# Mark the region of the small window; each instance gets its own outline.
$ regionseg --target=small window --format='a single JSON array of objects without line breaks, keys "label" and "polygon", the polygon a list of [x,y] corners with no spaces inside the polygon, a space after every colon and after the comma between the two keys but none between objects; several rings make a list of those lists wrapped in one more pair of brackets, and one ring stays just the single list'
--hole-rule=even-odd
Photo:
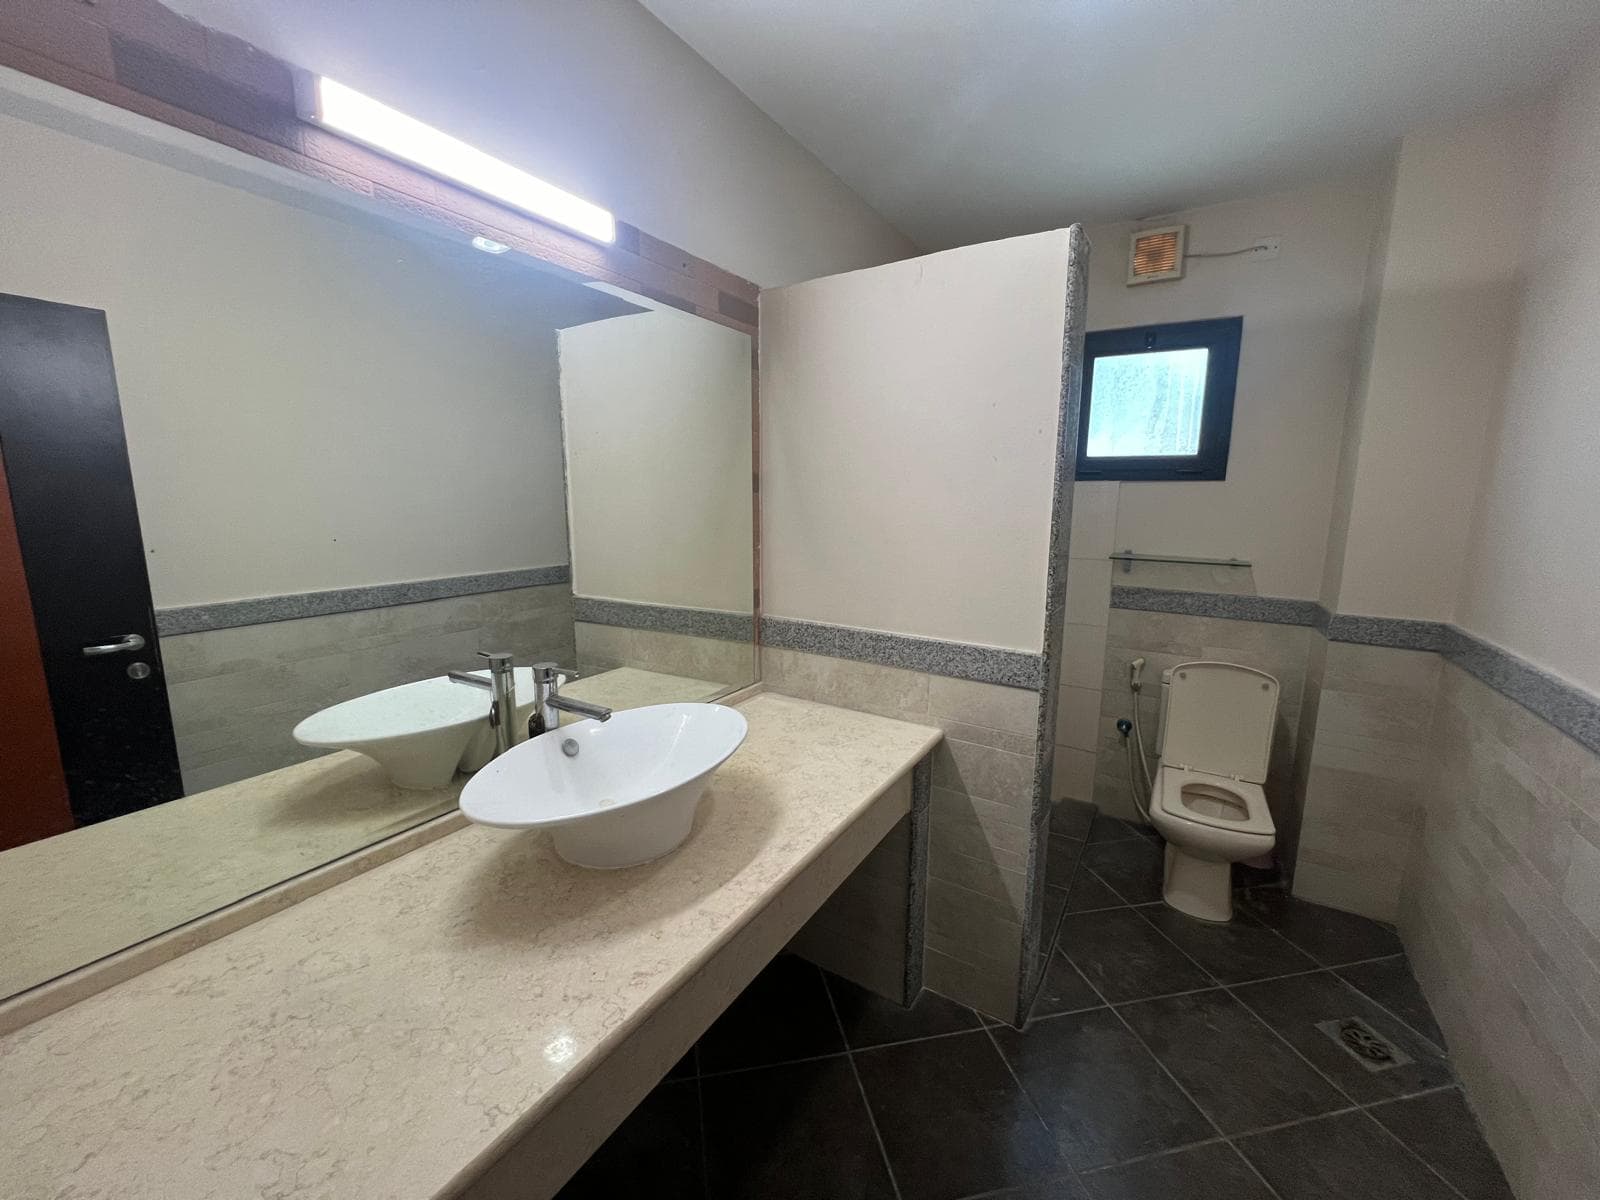
[{"label": "small window", "polygon": [[1242,318],[1228,318],[1093,332],[1086,334],[1077,477],[1083,480],[1220,480],[1226,478]]}]

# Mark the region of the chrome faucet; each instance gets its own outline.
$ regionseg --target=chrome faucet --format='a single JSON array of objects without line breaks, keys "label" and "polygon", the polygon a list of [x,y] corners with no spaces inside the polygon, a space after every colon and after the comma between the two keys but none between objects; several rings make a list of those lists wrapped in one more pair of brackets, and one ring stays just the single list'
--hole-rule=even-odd
[{"label": "chrome faucet", "polygon": [[495,734],[495,757],[504,754],[522,739],[517,736],[516,723],[517,705],[513,656],[510,652],[479,651],[479,656],[489,661],[490,680],[469,672],[448,671],[448,678],[454,681],[490,690],[493,696],[488,720]]},{"label": "chrome faucet", "polygon": [[529,735],[534,736],[558,728],[562,711],[603,722],[611,717],[613,709],[560,695],[559,688],[563,676],[569,679],[577,677],[577,673],[560,667],[551,661],[532,665],[536,702],[529,724]]}]

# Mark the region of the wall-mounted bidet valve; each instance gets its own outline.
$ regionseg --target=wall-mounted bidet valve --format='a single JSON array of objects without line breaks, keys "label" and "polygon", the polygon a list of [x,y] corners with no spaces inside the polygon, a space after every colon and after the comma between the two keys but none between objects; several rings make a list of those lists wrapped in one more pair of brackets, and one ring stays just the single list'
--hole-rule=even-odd
[{"label": "wall-mounted bidet valve", "polygon": [[552,662],[534,664],[532,668],[536,699],[529,725],[529,736],[535,736],[559,727],[561,711],[603,722],[611,717],[613,709],[560,695],[559,688],[563,679],[575,678],[578,673],[560,667]]},{"label": "wall-mounted bidet valve", "polygon": [[469,672],[452,671],[447,674],[451,680],[490,690],[493,696],[488,720],[495,734],[495,757],[505,753],[521,740],[517,735],[515,716],[517,709],[513,655],[508,652],[493,652],[479,651],[479,656],[488,660],[490,675],[488,680]]}]

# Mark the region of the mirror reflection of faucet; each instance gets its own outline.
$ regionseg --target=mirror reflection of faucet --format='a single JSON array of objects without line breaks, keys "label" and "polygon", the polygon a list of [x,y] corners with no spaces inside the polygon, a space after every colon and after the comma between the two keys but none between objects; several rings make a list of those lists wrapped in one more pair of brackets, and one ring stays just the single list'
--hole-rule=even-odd
[{"label": "mirror reflection of faucet", "polygon": [[531,671],[534,693],[533,710],[525,729],[518,728],[518,722],[502,715],[518,713],[513,657],[510,653],[480,651],[480,655],[489,661],[490,680],[474,673],[453,671],[447,676],[450,680],[492,690],[494,697],[490,712],[490,723],[495,732],[495,756],[502,754],[521,741],[559,727],[561,712],[605,722],[613,715],[611,708],[560,695],[562,683],[579,677],[576,671],[548,662],[532,664]]}]

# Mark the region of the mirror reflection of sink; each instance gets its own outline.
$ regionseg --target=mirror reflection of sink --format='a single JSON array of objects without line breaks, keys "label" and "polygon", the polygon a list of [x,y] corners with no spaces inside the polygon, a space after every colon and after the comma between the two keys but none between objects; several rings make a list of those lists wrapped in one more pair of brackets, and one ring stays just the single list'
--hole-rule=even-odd
[{"label": "mirror reflection of sink", "polygon": [[[433,790],[448,785],[457,770],[471,772],[479,769],[493,756],[494,735],[488,721],[491,693],[441,676],[392,687],[331,706],[301,721],[293,730],[294,740],[307,747],[355,750],[381,763],[397,787]],[[518,716],[524,727],[533,710],[534,687],[531,668],[516,668]],[[488,680],[488,671],[474,671],[476,675]]]},{"label": "mirror reflection of sink", "polygon": [[607,722],[579,721],[533,738],[490,762],[467,783],[461,795],[461,811],[473,822],[509,829],[550,827],[557,853],[568,862],[585,867],[616,868],[637,865],[670,853],[689,835],[697,804],[713,772],[737,750],[748,731],[745,717],[733,708],[714,704],[684,703],[657,705],[618,712]]}]

